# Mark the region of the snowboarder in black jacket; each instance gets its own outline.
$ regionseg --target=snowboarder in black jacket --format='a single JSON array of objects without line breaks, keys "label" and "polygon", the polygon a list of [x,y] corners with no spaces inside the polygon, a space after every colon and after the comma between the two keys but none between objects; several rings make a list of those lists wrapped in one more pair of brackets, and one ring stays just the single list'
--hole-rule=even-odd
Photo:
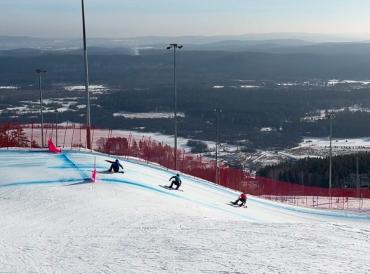
[{"label": "snowboarder in black jacket", "polygon": [[168,180],[171,181],[171,186],[170,184],[169,188],[172,189],[173,185],[176,185],[176,190],[178,190],[181,185],[181,183],[182,183],[180,178],[180,174],[175,174],[177,175],[173,176]]},{"label": "snowboarder in black jacket", "polygon": [[107,171],[111,172],[118,173],[120,168],[124,169],[123,168],[123,167],[120,163],[118,159],[117,159],[114,161],[105,160],[110,163],[111,163],[111,166],[109,170]]}]

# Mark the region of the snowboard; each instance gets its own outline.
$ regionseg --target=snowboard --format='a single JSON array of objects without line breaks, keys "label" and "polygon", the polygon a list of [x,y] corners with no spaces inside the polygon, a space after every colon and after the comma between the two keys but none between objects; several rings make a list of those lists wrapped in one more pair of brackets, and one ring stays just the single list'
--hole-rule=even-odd
[{"label": "snowboard", "polygon": [[247,208],[247,205],[241,206],[241,207],[238,205],[233,204],[233,202],[231,201],[228,203],[226,204],[229,205],[233,207],[240,208]]},{"label": "snowboard", "polygon": [[124,174],[124,171],[115,172],[111,172],[108,170],[104,170],[106,171],[100,171],[96,173],[103,174],[118,174],[116,173]]},{"label": "snowboard", "polygon": [[168,190],[171,190],[183,192],[183,190],[181,189],[176,190],[175,188],[170,188],[169,186],[165,185],[158,185],[161,187]]}]

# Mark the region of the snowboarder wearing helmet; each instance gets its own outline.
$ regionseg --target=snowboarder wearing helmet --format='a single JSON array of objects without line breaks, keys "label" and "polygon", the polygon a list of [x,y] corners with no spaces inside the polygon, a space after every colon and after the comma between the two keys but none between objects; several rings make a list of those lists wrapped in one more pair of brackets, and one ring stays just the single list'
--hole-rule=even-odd
[{"label": "snowboarder wearing helmet", "polygon": [[[232,202],[233,205],[238,205],[240,207],[245,206],[247,198],[247,194],[246,193],[242,193],[239,197],[235,202]],[[238,203],[241,202],[241,204]]]},{"label": "snowboarder wearing helmet", "polygon": [[120,163],[118,159],[117,159],[114,161],[105,160],[110,163],[111,163],[111,166],[109,170],[107,171],[111,172],[118,173],[120,168],[124,169],[123,168],[123,167]]},{"label": "snowboarder wearing helmet", "polygon": [[173,176],[168,180],[171,181],[171,186],[170,184],[169,188],[172,189],[173,185],[176,185],[176,190],[178,190],[181,185],[181,183],[182,183],[180,178],[180,174],[175,174],[177,175]]}]

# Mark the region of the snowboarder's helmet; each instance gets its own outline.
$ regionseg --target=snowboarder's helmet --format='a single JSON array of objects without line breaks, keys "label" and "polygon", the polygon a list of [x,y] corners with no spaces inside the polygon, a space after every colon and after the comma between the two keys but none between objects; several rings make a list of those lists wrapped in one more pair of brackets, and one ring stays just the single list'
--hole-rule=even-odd
[{"label": "snowboarder's helmet", "polygon": [[119,162],[119,160],[117,159],[114,161]]},{"label": "snowboarder's helmet", "polygon": [[178,174],[177,172],[176,176],[180,176],[179,172]]}]

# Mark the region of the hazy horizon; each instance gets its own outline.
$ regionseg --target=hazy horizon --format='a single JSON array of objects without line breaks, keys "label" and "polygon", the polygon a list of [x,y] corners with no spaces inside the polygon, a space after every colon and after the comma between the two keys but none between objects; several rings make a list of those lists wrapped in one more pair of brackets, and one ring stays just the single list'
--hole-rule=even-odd
[{"label": "hazy horizon", "polygon": [[[149,35],[127,36],[116,37],[102,36],[88,36],[88,39],[107,39],[116,40],[125,39],[156,38],[174,38],[178,37],[185,38],[198,38],[215,38],[226,39],[231,38],[239,39],[243,38],[243,40],[263,40],[290,39],[305,40],[309,41],[311,37],[315,39],[312,40],[320,40],[320,38],[327,41],[349,41],[347,42],[356,41],[370,41],[370,33],[321,33],[299,32],[256,32],[254,33],[226,34],[222,34],[196,35],[192,34],[176,35]],[[0,37],[18,38],[22,37],[34,39],[61,39],[59,40],[67,39],[65,40],[81,39],[81,35],[73,36],[51,36],[29,35],[16,35],[0,34]]]},{"label": "hazy horizon", "polygon": [[[85,0],[86,12],[87,32],[89,37],[104,38],[125,38],[153,36],[217,36],[232,35],[282,33],[300,33],[366,37],[369,29],[370,23],[366,10],[370,8],[370,2],[365,0],[357,0],[353,1],[343,0],[312,1],[298,0],[191,0],[184,2],[176,2],[169,0],[105,0],[104,2],[96,0]],[[0,6],[2,13],[0,20],[0,36],[25,36],[45,38],[78,38],[81,34],[81,2],[74,0],[53,1],[47,0],[2,0]]]}]

